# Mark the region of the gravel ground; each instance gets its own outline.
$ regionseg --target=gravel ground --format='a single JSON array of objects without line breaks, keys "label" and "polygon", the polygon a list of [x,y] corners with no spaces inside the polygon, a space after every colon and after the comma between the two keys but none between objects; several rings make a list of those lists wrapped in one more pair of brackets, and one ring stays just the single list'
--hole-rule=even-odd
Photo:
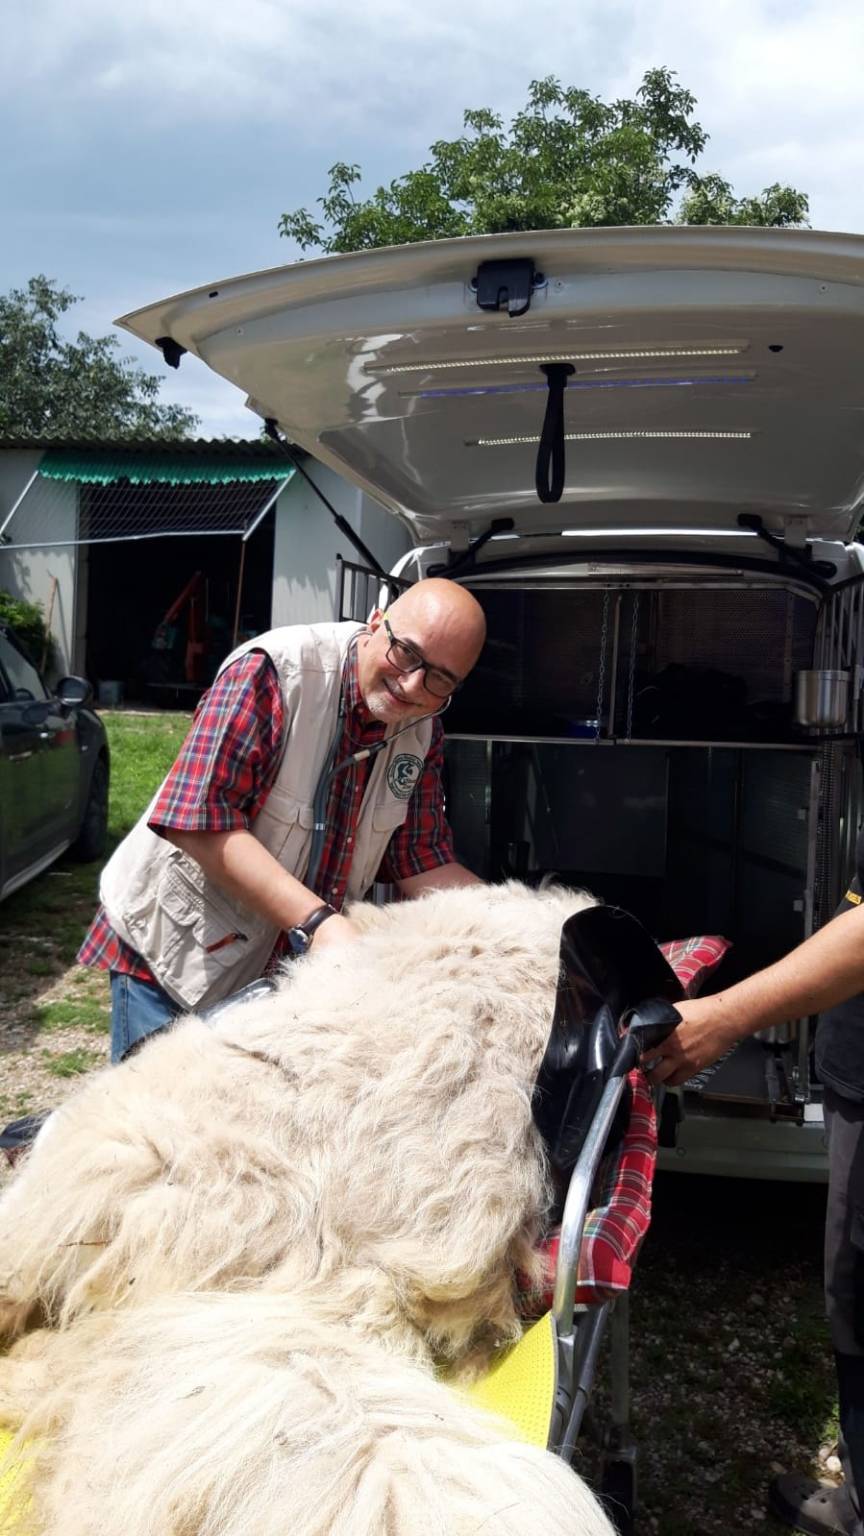
[{"label": "gravel ground", "polygon": [[[109,1049],[108,981],[104,974],[83,970],[73,960],[88,918],[95,909],[95,869],[60,865],[4,904],[0,935],[0,1124],[25,1114],[55,1108],[74,1086],[81,1073],[107,1062]],[[9,1175],[4,1160],[0,1160],[0,1183]]]},{"label": "gravel ground", "polygon": [[640,1446],[640,1530],[670,1536],[785,1529],[766,1515],[765,1495],[771,1477],[782,1470],[805,1470],[832,1481],[836,1464],[836,1403],[832,1361],[823,1317],[821,1257],[824,1191],[820,1188],[664,1174],[656,1182],[654,1220],[641,1255],[632,1292],[632,1364],[634,1423]]}]

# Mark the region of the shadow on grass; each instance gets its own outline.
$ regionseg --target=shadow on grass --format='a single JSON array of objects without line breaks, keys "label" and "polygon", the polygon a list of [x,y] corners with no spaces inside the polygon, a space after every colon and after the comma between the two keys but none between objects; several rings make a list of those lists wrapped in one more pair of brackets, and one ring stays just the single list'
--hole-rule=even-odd
[{"label": "shadow on grass", "polygon": [[73,965],[98,903],[98,883],[101,861],[86,866],[63,860],[1,904],[0,913],[0,1052],[27,1049],[41,1032],[73,1024],[95,1029],[105,1009],[98,1009],[88,994],[86,973],[76,976],[67,1001],[40,1003],[39,998]]},{"label": "shadow on grass", "polygon": [[[99,877],[103,860],[82,866],[67,857],[0,905],[0,1053],[26,1050],[47,1032],[69,1026],[100,1032],[107,1027],[105,989],[83,971],[73,972],[66,997],[44,1004],[39,999],[75,962],[77,953],[97,909]],[[189,714],[171,713],[144,716],[111,712],[104,717],[111,756],[108,856],[136,822],[177,754],[189,726]]]},{"label": "shadow on grass", "polygon": [[774,1467],[812,1469],[813,1457],[836,1433],[836,1385],[822,1299],[822,1256],[825,1187],[666,1174],[657,1177],[653,1223],[639,1261],[633,1289],[633,1412],[642,1449],[641,1480],[643,1510],[658,1536],[754,1528],[753,1519],[763,1521],[767,1486]]}]

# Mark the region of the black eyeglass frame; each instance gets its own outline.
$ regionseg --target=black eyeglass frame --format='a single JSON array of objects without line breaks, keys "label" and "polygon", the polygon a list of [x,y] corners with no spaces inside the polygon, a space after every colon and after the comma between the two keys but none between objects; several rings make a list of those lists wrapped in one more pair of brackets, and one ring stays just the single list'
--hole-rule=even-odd
[{"label": "black eyeglass frame", "polygon": [[[390,643],[386,653],[387,659],[401,675],[409,675],[422,670],[424,688],[433,697],[441,699],[449,698],[462,687],[464,679],[456,679],[444,669],[427,662],[413,644],[395,636],[387,618],[383,617],[383,624]],[[397,645],[417,658],[416,664],[408,667],[403,667],[393,658],[392,651]],[[440,694],[428,685],[430,672],[441,676],[447,683],[447,694]]]}]

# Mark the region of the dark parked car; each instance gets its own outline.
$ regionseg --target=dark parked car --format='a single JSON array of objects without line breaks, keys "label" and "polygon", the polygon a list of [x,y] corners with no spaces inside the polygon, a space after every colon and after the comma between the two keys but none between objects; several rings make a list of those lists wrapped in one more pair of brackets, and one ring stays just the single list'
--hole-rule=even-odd
[{"label": "dark parked car", "polygon": [[104,852],[107,835],[109,752],[103,724],[91,706],[92,688],[83,677],[63,677],[52,694],[29,656],[8,628],[0,625],[0,900],[34,877],[67,850],[83,861],[96,859]]}]

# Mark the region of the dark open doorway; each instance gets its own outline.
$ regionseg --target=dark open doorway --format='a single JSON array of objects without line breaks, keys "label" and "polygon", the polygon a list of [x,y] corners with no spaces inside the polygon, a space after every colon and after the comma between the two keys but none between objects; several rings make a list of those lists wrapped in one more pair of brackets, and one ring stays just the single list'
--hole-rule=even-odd
[{"label": "dark open doorway", "polygon": [[274,529],[275,514],[271,509],[246,543],[239,608],[237,603],[243,545],[239,536],[203,534],[82,545],[80,556],[87,564],[86,673],[107,703],[105,683],[119,683],[123,699],[168,705],[195,702],[211,681],[219,665],[233,647],[236,619],[239,642],[271,627]]}]

